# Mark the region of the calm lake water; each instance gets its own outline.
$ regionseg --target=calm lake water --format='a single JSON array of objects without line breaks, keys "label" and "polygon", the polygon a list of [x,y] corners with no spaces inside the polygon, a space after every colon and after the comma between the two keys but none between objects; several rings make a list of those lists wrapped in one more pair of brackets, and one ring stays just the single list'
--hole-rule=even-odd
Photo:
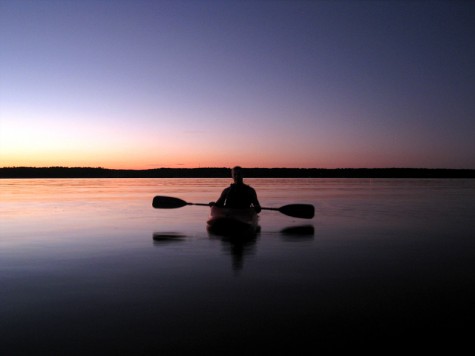
[{"label": "calm lake water", "polygon": [[470,344],[474,329],[475,269],[475,180],[343,179],[248,179],[247,183],[255,187],[263,207],[277,207],[293,203],[315,204],[316,216],[313,220],[295,219],[273,211],[263,211],[260,215],[261,232],[254,238],[232,240],[208,234],[204,225],[210,210],[206,207],[191,206],[170,210],[152,209],[151,202],[154,195],[176,196],[190,202],[205,203],[217,199],[222,189],[230,183],[230,179],[68,179],[0,180],[0,355],[36,354],[195,354],[200,353],[226,355],[258,352],[296,354],[309,347],[312,354],[324,350],[374,350],[384,353],[399,350],[454,350]]}]

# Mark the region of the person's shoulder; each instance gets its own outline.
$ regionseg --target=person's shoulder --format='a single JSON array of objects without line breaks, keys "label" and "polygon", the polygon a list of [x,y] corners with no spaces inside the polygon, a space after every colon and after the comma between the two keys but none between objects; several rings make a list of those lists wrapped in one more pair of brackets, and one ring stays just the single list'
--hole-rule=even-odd
[{"label": "person's shoulder", "polygon": [[249,185],[245,184],[242,185],[244,185],[246,189],[253,191],[255,191],[255,189]]}]

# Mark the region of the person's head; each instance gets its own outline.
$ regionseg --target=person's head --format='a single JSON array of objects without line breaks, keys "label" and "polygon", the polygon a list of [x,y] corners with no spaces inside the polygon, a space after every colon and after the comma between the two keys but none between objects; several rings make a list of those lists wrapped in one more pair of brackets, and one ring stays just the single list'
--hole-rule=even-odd
[{"label": "person's head", "polygon": [[243,178],[242,169],[240,166],[236,166],[232,168],[232,177],[235,183],[241,183],[243,182]]}]

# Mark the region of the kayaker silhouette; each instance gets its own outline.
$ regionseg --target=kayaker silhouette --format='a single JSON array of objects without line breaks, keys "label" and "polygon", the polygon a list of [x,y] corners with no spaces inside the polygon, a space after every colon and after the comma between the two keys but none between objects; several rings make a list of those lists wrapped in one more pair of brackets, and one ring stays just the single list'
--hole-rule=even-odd
[{"label": "kayaker silhouette", "polygon": [[239,166],[232,167],[232,177],[234,181],[230,186],[224,189],[219,199],[215,202],[210,202],[210,206],[214,206],[230,208],[236,208],[243,209],[253,207],[258,214],[261,210],[261,207],[257,197],[256,191],[251,186],[244,184],[242,168]]}]

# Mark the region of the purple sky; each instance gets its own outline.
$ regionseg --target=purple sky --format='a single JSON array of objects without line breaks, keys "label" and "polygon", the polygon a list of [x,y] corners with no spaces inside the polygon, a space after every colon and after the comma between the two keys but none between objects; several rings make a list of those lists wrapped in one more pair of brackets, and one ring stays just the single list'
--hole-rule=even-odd
[{"label": "purple sky", "polygon": [[390,167],[475,168],[475,1],[104,1],[44,1],[0,0],[0,166],[100,166],[112,168],[194,167],[203,166],[322,167]]}]

